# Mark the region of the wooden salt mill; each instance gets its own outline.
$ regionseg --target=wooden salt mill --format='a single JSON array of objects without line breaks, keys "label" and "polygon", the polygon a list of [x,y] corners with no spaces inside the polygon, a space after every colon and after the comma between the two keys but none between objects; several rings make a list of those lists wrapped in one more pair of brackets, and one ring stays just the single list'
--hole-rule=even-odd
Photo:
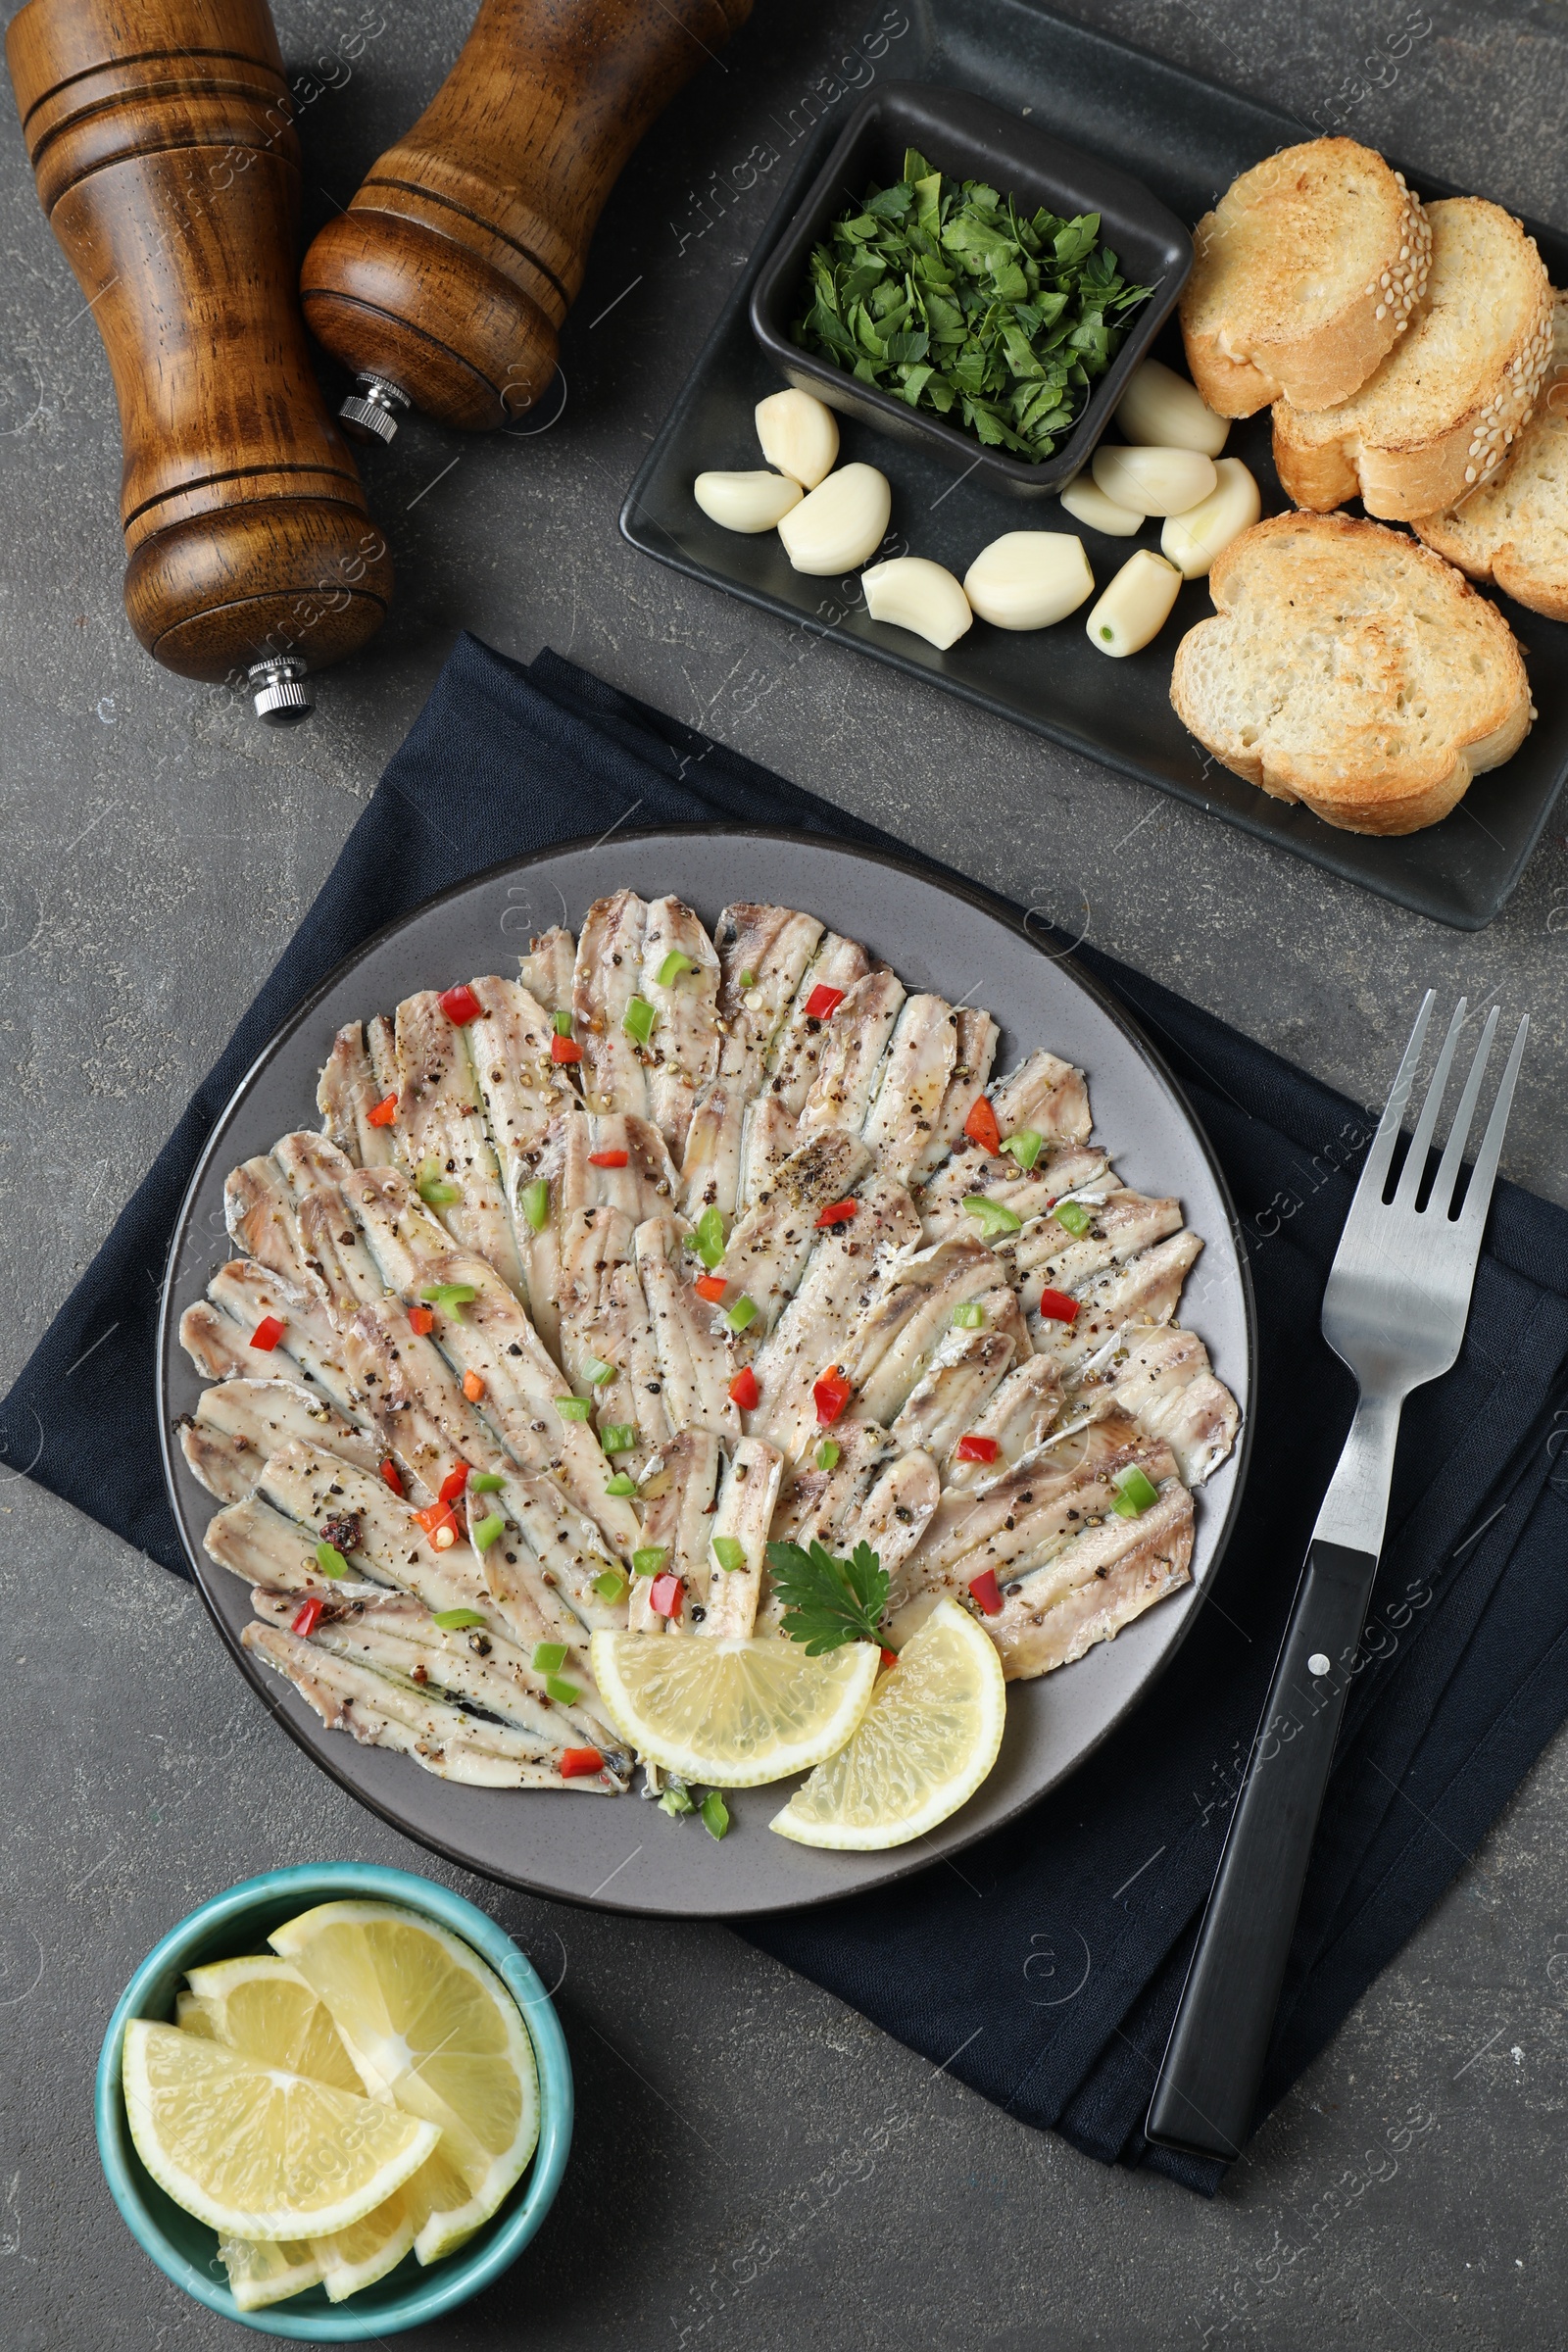
[{"label": "wooden salt mill", "polygon": [[553,380],[561,325],[582,280],[591,232],[618,173],[649,125],[690,76],[749,16],[753,0],[482,0],[474,25],[447,79],[411,131],[379,159],[347,210],[318,232],[305,259],[300,291],[311,330],[362,382],[339,413],[354,431],[391,441],[399,410],[411,403],[447,423],[472,430],[493,430],[532,407]]},{"label": "wooden salt mill", "polygon": [[121,415],[126,610],[136,636],[160,662],[185,678],[249,682],[261,717],[284,724],[310,711],[306,674],[351,654],[381,625],[393,578],[385,542],[368,517],[351,452],[326,413],[311,365],[295,290],[301,174],[289,94],[267,0],[28,0],[7,30],[7,60],[44,211],[90,305],[109,358]]}]

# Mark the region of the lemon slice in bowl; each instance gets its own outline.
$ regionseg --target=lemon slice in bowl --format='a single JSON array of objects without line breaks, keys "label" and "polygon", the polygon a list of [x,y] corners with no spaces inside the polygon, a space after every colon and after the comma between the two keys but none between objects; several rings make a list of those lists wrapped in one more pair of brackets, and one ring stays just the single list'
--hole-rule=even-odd
[{"label": "lemon slice in bowl", "polygon": [[[367,2084],[355,2068],[328,2011],[302,1975],[287,1962],[268,1954],[220,1962],[189,1970],[186,1983],[215,2038],[245,2055],[355,2093],[377,2095],[379,2086]],[[177,2017],[183,2030],[192,2030],[188,2016]]]},{"label": "lemon slice in bowl", "polygon": [[249,2239],[294,2240],[346,2229],[384,2202],[429,2156],[439,2136],[435,2127],[386,2102],[372,2101],[265,2064],[169,2025],[138,2018],[126,2027],[122,2067],[123,2093],[133,2143],[150,2176],[184,2209],[221,2233]]},{"label": "lemon slice in bowl", "polygon": [[876,1678],[879,1651],[869,1642],[849,1643],[820,1657],[808,1657],[800,1643],[777,1637],[720,1639],[673,1634],[657,1640],[642,1634],[600,1630],[591,1637],[591,1662],[601,1697],[615,1727],[643,1758],[683,1779],[733,1788],[763,1784],[813,1767],[845,1744],[865,1712]]},{"label": "lemon slice in bowl", "polygon": [[993,1768],[1001,1743],[1006,1707],[1000,1654],[984,1630],[960,1606],[945,1598],[905,1646],[896,1667],[884,1678],[852,1740],[816,1769],[768,1827],[799,1843],[842,1850],[881,1850],[925,1835],[965,1803]]},{"label": "lemon slice in bowl", "polygon": [[244,2239],[221,2232],[218,2251],[227,2273],[231,2294],[241,2311],[256,2311],[298,2294],[322,2280],[323,2268],[310,2241],[267,2241]]},{"label": "lemon slice in bowl", "polygon": [[460,1939],[427,1919],[390,1904],[346,1901],[321,1905],[276,1930],[269,1939],[280,1957],[292,1963],[324,2003],[362,2078],[410,2114],[439,2128],[440,2148],[408,2192],[416,2254],[423,2264],[437,2260],[493,2215],[526,2167],[539,2134],[539,2095],[532,2047],[516,2005],[496,1974]]}]

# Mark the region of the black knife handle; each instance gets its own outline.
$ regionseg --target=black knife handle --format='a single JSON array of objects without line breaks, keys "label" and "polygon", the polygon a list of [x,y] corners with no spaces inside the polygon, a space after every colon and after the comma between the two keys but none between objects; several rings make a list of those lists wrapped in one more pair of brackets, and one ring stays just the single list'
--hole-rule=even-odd
[{"label": "black knife handle", "polygon": [[1315,1538],[1311,1546],[1145,2127],[1150,2141],[1202,2156],[1234,2160],[1250,2134],[1261,2078],[1356,1649],[1362,1634],[1377,1562],[1372,1554]]}]

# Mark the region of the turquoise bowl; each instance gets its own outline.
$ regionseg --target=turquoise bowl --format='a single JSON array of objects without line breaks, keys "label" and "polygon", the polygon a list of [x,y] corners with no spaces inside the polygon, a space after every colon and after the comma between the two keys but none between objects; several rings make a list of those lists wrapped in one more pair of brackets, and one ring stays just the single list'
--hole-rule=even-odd
[{"label": "turquoise bowl", "polygon": [[[556,2195],[567,2161],[573,2119],[573,2082],[566,2046],[553,2004],[531,1966],[507,1935],[473,1905],[424,1879],[397,1870],[348,1862],[283,1869],[249,1880],[205,1903],[164,1937],[138,1969],[113,2014],[98,2062],[94,2120],[101,2159],[115,2201],[141,2248],[170,2279],[212,2311],[260,2332],[306,2342],[334,2343],[373,2340],[437,2320],[477,2295],[512,2264],[538,2230]],[[146,2173],[131,2140],[121,2082],[125,2024],[134,2017],[170,2021],[187,1968],[265,1950],[268,1933],[296,1914],[325,1901],[382,1900],[419,1913],[457,1936],[489,1963],[517,2000],[539,2067],[540,2138],[529,2168],[497,2214],[455,2254],[423,2270],[411,2255],[382,2280],[336,2306],[320,2286],[258,2312],[241,2312],[228,2289],[213,2230],[175,2205]]]}]

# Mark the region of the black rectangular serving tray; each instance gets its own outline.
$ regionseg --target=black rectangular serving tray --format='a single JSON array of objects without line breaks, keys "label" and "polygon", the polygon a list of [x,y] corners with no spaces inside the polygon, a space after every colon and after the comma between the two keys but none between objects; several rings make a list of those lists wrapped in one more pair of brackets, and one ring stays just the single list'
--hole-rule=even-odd
[{"label": "black rectangular serving tray", "polygon": [[[750,538],[722,531],[696,508],[690,484],[702,469],[760,466],[752,411],[781,380],[754,337],[748,316],[754,283],[846,120],[829,114],[628,493],[620,517],[624,537],[642,552],[776,613],[801,631],[846,644],[1157,788],[1429,918],[1468,931],[1486,926],[1514,891],[1568,774],[1568,628],[1495,597],[1525,650],[1538,720],[1516,758],[1477,782],[1443,823],[1402,839],[1374,839],[1334,830],[1304,808],[1275,801],[1219,765],[1184,731],[1167,699],[1171,660],[1181,633],[1213,611],[1204,581],[1185,585],[1170,623],[1144,653],[1113,662],[1092,647],[1077,614],[1046,632],[1006,633],[979,623],[946,654],[868,617],[857,579],[823,580],[794,573],[774,533]],[[1129,166],[1183,221],[1194,223],[1240,172],[1312,129],[1023,0],[926,0],[878,67],[884,76],[974,91],[1114,165]],[[893,533],[960,576],[984,544],[1026,520],[1017,502],[850,417],[842,418],[843,458],[876,464],[893,485]],[[1158,547],[1157,519],[1134,541],[1108,539],[1083,528],[1049,500],[1028,510],[1028,526],[1078,531],[1102,588],[1137,545]],[[1265,414],[1234,425],[1226,448],[1257,475],[1265,514],[1283,510]],[[1527,220],[1554,284],[1568,284],[1568,237]],[[1185,366],[1174,320],[1153,344],[1155,355]],[[1405,175],[1423,197],[1459,192],[1408,168]]]},{"label": "black rectangular serving tray", "polygon": [[[845,413],[1014,498],[1039,500],[1058,494],[1081,472],[1109,424],[1127,383],[1174,309],[1193,265],[1192,241],[1186,226],[1139,181],[995,103],[950,88],[896,81],[871,90],[857,107],[778,241],[772,243],[754,288],[750,316],[756,340],[787,380]],[[1059,217],[1099,214],[1102,243],[1118,257],[1124,279],[1151,287],[1149,297],[1132,312],[1114,359],[1051,457],[1035,462],[978,442],[971,432],[906,402],[793,343],[790,329],[800,313],[810,252],[849,206],[862,201],[869,183],[887,186],[899,178],[909,147],[927,152],[949,177],[986,181],[1017,200],[1023,212],[1044,208]]]}]

